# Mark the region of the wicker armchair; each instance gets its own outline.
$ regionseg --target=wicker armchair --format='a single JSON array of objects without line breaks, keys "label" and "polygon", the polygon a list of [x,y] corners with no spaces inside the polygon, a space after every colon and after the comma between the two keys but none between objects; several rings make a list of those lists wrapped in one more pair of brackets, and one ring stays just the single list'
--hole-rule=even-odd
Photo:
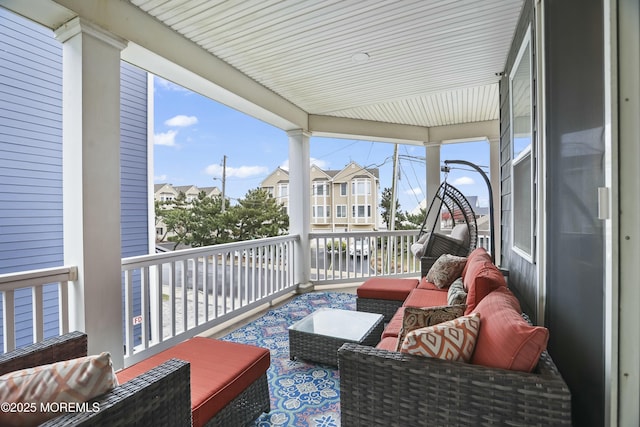
[{"label": "wicker armchair", "polygon": [[[133,426],[138,425],[169,426],[191,426],[190,372],[189,363],[176,359],[172,359],[90,401],[99,403],[100,410],[96,412],[72,413],[60,416],[43,423],[42,426]],[[0,355],[0,375],[17,370],[85,356],[87,355],[87,336],[79,332],[73,332],[61,336],[52,338]]]},{"label": "wicker armchair", "polygon": [[569,390],[547,352],[543,353],[534,373],[526,373],[409,355],[349,343],[342,346],[338,352],[340,378],[341,424],[345,426],[468,426],[491,425],[530,426],[571,425],[571,399]]}]

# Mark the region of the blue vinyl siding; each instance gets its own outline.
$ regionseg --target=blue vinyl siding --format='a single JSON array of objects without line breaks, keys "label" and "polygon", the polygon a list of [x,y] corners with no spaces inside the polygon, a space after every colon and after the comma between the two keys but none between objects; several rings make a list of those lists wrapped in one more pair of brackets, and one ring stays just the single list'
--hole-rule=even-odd
[{"label": "blue vinyl siding", "polygon": [[[63,265],[62,174],[62,47],[47,29],[0,9],[0,273],[5,273]],[[18,347],[32,342],[31,314],[32,310],[31,292],[26,289],[15,293],[16,333]],[[45,336],[52,336],[58,333],[57,286],[47,286],[44,290],[45,322]]]},{"label": "blue vinyl siding", "polygon": [[[63,265],[62,144],[62,45],[55,40],[51,31],[0,8],[0,274]],[[147,157],[147,75],[144,71],[122,62],[121,68],[121,179],[122,257],[148,254]],[[31,317],[31,292],[23,290],[15,294],[16,329],[17,345],[21,346],[32,342]],[[45,337],[58,334],[57,290],[55,285],[45,287]],[[139,295],[133,303],[139,311]],[[4,335],[0,329],[0,343]]]}]

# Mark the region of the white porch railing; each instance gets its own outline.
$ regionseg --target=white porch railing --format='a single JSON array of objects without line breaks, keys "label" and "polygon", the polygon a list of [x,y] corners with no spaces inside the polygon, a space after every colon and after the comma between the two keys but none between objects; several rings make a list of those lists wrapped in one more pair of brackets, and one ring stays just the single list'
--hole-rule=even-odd
[{"label": "white porch railing", "polygon": [[[300,240],[298,236],[277,237],[122,259],[125,348],[125,366],[130,365],[190,337],[219,325],[295,289],[295,273],[294,243]],[[420,264],[410,251],[411,244],[415,243],[418,234],[416,230],[394,231],[327,233],[311,233],[311,281],[317,285],[363,281],[373,276],[414,277],[420,274]],[[22,289],[30,290],[32,298],[32,322],[34,342],[41,341],[45,331],[43,293],[46,286],[57,286],[58,300],[59,334],[69,332],[68,284],[77,280],[77,267],[67,266],[0,275],[0,293],[3,305],[3,329],[4,351],[12,351],[16,346],[16,324],[15,293]],[[489,237],[481,233],[478,246],[489,248]]]},{"label": "white porch railing", "polygon": [[[410,252],[411,245],[417,241],[418,230],[397,230],[391,231],[357,232],[322,232],[310,233],[311,255],[311,281],[317,285],[362,281],[374,276],[413,277],[420,275],[421,271],[420,261]],[[478,246],[489,250],[489,236],[482,232],[478,237]],[[451,229],[442,229],[442,233],[449,233]]]},{"label": "white porch railing", "polygon": [[410,250],[411,245],[417,241],[418,230],[400,230],[398,231],[342,232],[310,233],[311,251],[311,279],[314,284],[327,284],[360,281],[373,276],[414,276],[420,273],[420,261],[414,257]]},{"label": "white porch railing", "polygon": [[3,310],[3,346],[5,352],[14,350],[16,346],[15,324],[16,320],[15,305],[15,294],[18,290],[27,289],[31,290],[32,304],[32,314],[31,319],[33,330],[33,342],[38,342],[44,340],[44,306],[43,293],[45,286],[57,286],[58,295],[59,331],[60,335],[69,331],[68,283],[77,280],[77,268],[73,266],[58,267],[4,274],[0,274],[0,292],[2,296]]},{"label": "white porch railing", "polygon": [[[294,242],[299,240],[298,236],[284,236],[191,249],[152,255],[122,259],[125,327],[125,366],[131,365],[181,341],[220,324],[295,289],[294,272]],[[134,310],[134,297],[140,298],[139,310]]]}]

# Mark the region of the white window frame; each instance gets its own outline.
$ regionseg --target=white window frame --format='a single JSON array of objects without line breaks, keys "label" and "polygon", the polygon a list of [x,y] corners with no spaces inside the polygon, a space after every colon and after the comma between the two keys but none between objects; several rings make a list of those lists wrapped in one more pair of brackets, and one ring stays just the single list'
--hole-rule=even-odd
[{"label": "white window frame", "polygon": [[[330,206],[326,205],[313,205],[312,208],[312,217],[315,218],[329,218],[330,216]],[[318,211],[322,210],[322,215],[318,215]]]},{"label": "white window frame", "polygon": [[[328,196],[328,192],[327,183],[323,181],[321,182],[314,182],[312,188],[312,195],[317,196]],[[321,188],[322,189],[321,193],[317,190]]]},{"label": "white window frame", "polygon": [[[371,195],[371,180],[369,179],[354,179],[352,182],[352,195],[355,196],[366,196]],[[362,193],[358,192],[358,187],[359,185],[363,185],[363,191]]]},{"label": "white window frame", "polygon": [[[533,64],[531,40],[531,30],[530,25],[526,32],[509,77],[510,108],[512,156],[511,169],[512,190],[511,203],[511,249],[520,256],[529,262],[534,263],[535,245],[535,169],[533,124],[533,101],[534,97],[532,76]],[[524,134],[529,136],[530,143],[516,152],[516,138],[522,133],[520,129],[516,129],[516,123],[514,101],[514,80],[519,75],[518,71],[526,53],[529,57],[529,71],[528,75],[529,81],[529,125]],[[524,168],[527,160],[529,164],[528,171],[524,170],[524,175],[529,175],[529,198],[520,198],[517,189],[522,187],[516,183],[516,179],[523,174],[518,172]],[[516,241],[516,229],[521,222],[529,221],[529,247],[523,242]],[[522,203],[523,210],[529,211],[529,215],[525,217],[521,215],[516,216],[517,203]]]},{"label": "white window frame", "polygon": [[[352,205],[352,217],[355,218],[371,218],[372,216],[372,208],[370,204],[356,204]],[[362,216],[358,215],[360,206],[361,207],[363,207],[364,215]]]},{"label": "white window frame", "polygon": [[340,196],[347,196],[348,190],[348,186],[346,182],[344,183],[339,183],[340,191]]},{"label": "white window frame", "polygon": [[[341,204],[343,205],[336,205],[336,218],[347,218],[348,216],[347,205]],[[340,214],[342,210],[343,215],[340,215]]]}]

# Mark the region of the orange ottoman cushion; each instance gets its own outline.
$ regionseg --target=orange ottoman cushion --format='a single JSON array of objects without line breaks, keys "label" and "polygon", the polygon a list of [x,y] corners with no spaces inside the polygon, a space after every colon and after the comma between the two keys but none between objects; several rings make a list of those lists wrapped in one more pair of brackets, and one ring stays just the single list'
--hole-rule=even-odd
[{"label": "orange ottoman cushion", "polygon": [[535,368],[542,352],[546,349],[549,331],[543,327],[529,325],[522,317],[519,303],[514,295],[505,286],[494,290],[481,301],[473,312],[481,315],[481,325],[471,362],[474,364],[519,371],[530,372]]},{"label": "orange ottoman cushion", "polygon": [[357,296],[360,298],[377,299],[401,301],[404,301],[411,291],[416,288],[419,282],[418,279],[406,279],[384,278],[370,278],[357,288]]},{"label": "orange ottoman cushion", "polygon": [[270,365],[270,350],[254,346],[201,337],[194,337],[160,353],[122,370],[116,374],[121,384],[172,358],[176,358],[190,362],[191,399],[193,426],[198,427],[202,426],[214,416],[233,399],[266,372]]},{"label": "orange ottoman cushion", "polygon": [[404,301],[403,306],[408,307],[418,307],[416,308],[429,307],[444,306],[448,305],[447,294],[446,290],[440,290],[418,289],[414,289]]}]

